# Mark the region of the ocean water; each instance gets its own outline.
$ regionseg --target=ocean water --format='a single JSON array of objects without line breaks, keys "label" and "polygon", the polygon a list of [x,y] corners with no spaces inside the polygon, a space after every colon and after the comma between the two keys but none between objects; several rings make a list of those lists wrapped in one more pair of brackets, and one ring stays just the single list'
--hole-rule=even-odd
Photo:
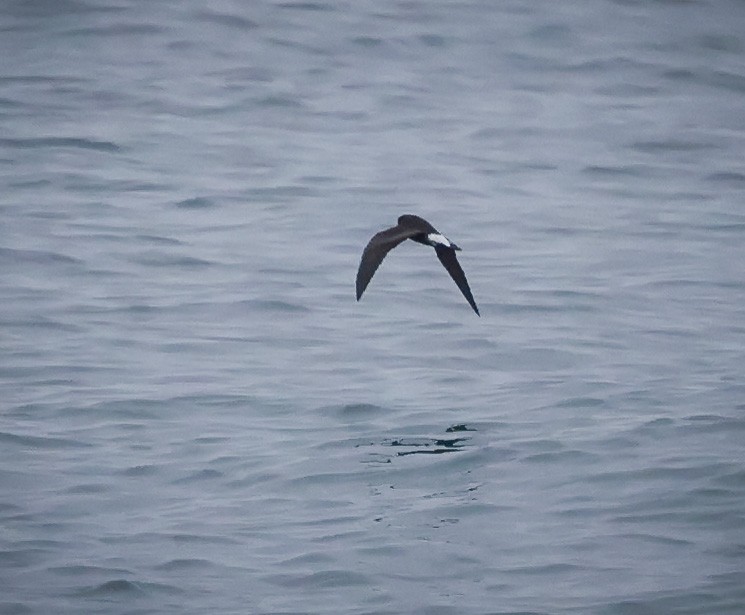
[{"label": "ocean water", "polygon": [[[745,2],[720,1],[376,1],[8,0],[0,12],[0,614],[177,613],[740,615],[745,605]],[[363,246],[404,212],[423,216],[464,249],[458,254],[483,316],[476,317],[429,249],[408,241],[389,255],[358,304],[353,282]]]}]

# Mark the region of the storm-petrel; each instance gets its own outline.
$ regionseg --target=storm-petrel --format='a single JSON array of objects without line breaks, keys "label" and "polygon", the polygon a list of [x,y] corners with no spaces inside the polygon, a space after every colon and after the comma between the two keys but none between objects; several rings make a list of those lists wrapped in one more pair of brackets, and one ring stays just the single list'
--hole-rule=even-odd
[{"label": "storm-petrel", "polygon": [[456,257],[455,252],[461,249],[440,233],[427,221],[416,215],[407,214],[399,217],[397,226],[382,231],[373,236],[363,251],[356,279],[356,294],[358,302],[375,272],[389,251],[407,239],[433,247],[436,252],[437,256],[477,315],[480,315],[465,275]]}]

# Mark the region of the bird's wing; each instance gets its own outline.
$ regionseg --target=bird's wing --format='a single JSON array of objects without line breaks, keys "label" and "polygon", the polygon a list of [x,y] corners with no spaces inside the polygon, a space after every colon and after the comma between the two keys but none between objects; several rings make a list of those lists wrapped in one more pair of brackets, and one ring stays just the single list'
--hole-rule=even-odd
[{"label": "bird's wing", "polygon": [[441,245],[436,245],[435,250],[438,258],[450,275],[476,314],[480,316],[480,314],[472,294],[464,272],[459,263],[456,257],[455,251],[451,248]]},{"label": "bird's wing", "polygon": [[358,302],[375,272],[389,251],[407,239],[419,233],[417,229],[405,228],[399,225],[380,232],[373,236],[365,248],[363,252],[357,274],[356,283],[356,293]]}]

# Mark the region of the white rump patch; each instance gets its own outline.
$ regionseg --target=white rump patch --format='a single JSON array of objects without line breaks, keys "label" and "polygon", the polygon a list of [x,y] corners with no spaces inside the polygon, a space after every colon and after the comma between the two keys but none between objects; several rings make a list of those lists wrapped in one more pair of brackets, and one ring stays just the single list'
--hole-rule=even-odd
[{"label": "white rump patch", "polygon": [[441,234],[437,233],[429,233],[426,238],[434,245],[436,244],[443,245],[446,247],[451,247],[451,243],[446,237]]}]

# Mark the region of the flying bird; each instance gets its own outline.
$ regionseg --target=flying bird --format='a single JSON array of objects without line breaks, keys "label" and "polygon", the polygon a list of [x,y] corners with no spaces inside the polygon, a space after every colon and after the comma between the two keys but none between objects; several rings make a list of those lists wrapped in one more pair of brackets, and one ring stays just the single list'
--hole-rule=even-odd
[{"label": "flying bird", "polygon": [[434,248],[438,258],[452,278],[476,314],[480,315],[465,275],[456,257],[455,252],[462,250],[438,231],[427,221],[416,215],[407,214],[399,217],[397,225],[375,234],[364,249],[357,274],[356,283],[356,294],[358,302],[374,274],[387,254],[399,244],[408,239]]}]

